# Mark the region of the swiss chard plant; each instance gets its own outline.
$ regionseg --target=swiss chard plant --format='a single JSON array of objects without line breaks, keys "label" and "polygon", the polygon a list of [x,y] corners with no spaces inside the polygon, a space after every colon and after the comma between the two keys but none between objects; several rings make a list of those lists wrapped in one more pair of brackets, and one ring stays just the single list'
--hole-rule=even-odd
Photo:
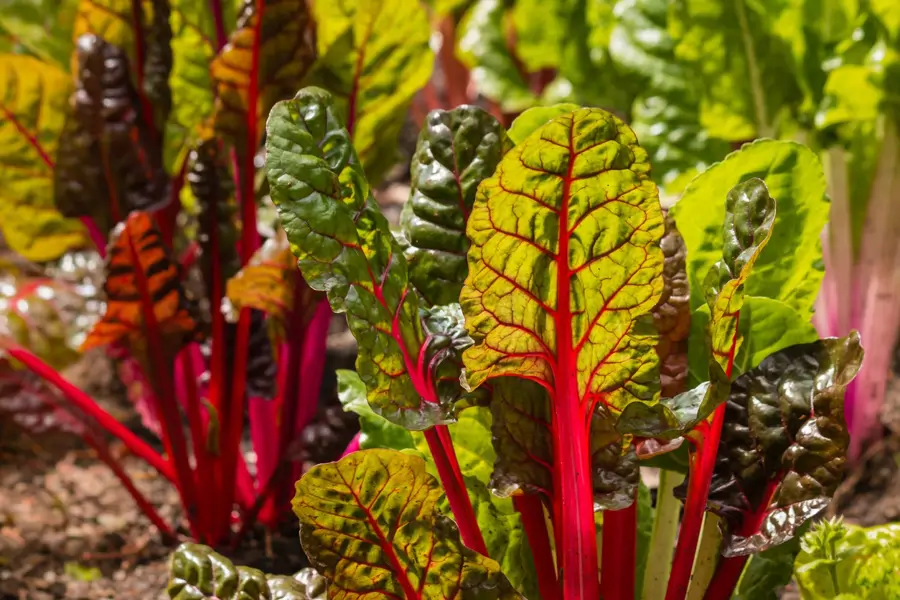
[{"label": "swiss chard plant", "polygon": [[[377,2],[358,2],[344,14],[318,20],[304,0],[249,0],[241,2],[170,0],[72,0],[59,3],[60,20],[48,18],[40,0],[24,0],[0,7],[0,78],[4,83],[0,109],[3,232],[10,247],[30,260],[44,261],[91,242],[106,261],[102,296],[106,311],[73,348],[29,344],[27,322],[39,318],[40,303],[27,303],[23,297],[31,287],[13,293],[13,304],[25,307],[2,330],[3,370],[20,390],[35,384],[23,367],[54,387],[28,396],[53,413],[59,406],[75,415],[59,422],[98,441],[110,433],[177,487],[192,538],[215,545],[238,540],[257,518],[272,529],[288,514],[292,485],[308,462],[303,433],[317,417],[331,311],[327,302],[300,277],[283,231],[259,220],[269,192],[258,165],[266,118],[275,101],[288,98],[305,81],[323,83],[341,99],[340,117],[348,124],[372,181],[380,178],[391,164],[405,108],[432,71],[428,21],[417,1],[405,0],[388,12]],[[70,358],[99,346],[111,356],[145,426],[162,441],[162,453],[136,435],[63,377],[59,355],[66,348]],[[162,523],[149,503],[132,487],[142,507],[165,534],[178,528]],[[249,465],[241,448],[247,422],[256,460]],[[382,64],[385,55],[398,64],[396,72]],[[51,28],[57,36],[36,35]],[[4,403],[3,414],[17,411]]]},{"label": "swiss chard plant", "polygon": [[[667,220],[660,206],[647,155],[626,123],[606,111],[568,106],[525,113],[508,134],[487,113],[469,106],[429,114],[412,163],[412,193],[398,232],[392,232],[378,209],[336,101],[321,88],[305,88],[292,100],[275,105],[267,123],[266,167],[271,193],[301,271],[312,288],[325,291],[334,310],[345,313],[359,344],[358,375],[342,374],[342,399],[363,418],[360,450],[309,471],[298,483],[293,507],[300,521],[301,541],[313,565],[329,582],[329,596],[358,595],[391,598],[686,598],[730,599],[751,555],[775,553],[827,504],[841,478],[848,442],[842,396],[863,360],[858,334],[818,340],[807,320],[821,275],[816,258],[821,222],[800,207],[824,200],[824,185],[813,154],[798,144],[775,142],[751,145],[700,176]],[[662,486],[654,513],[640,485],[641,464],[661,464],[667,473],[688,472],[685,487]],[[677,541],[678,506],[672,494],[686,499]],[[681,241],[678,228],[697,232]],[[688,194],[706,199],[698,209]]]}]

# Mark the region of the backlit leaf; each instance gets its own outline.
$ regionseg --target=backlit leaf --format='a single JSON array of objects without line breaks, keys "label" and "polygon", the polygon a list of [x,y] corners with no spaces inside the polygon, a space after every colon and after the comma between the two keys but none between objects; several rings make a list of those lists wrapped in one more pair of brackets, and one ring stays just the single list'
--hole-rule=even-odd
[{"label": "backlit leaf", "polygon": [[56,66],[67,70],[72,49],[71,31],[78,0],[8,0],[0,6],[0,35],[4,32],[15,36],[15,41],[30,53],[47,63],[52,63]]},{"label": "backlit leaf", "polygon": [[[77,47],[80,38],[87,34],[97,36],[107,43],[122,49],[133,69],[137,63],[137,47],[135,41],[134,15],[133,10],[135,4],[142,9],[142,3],[134,0],[79,0],[77,12],[72,33],[73,41]],[[73,55],[73,63],[77,61]]]},{"label": "backlit leaf", "polygon": [[86,241],[83,227],[77,221],[65,219],[54,207],[53,180],[59,137],[63,129],[68,95],[71,89],[68,76],[60,69],[26,56],[0,55],[0,164],[0,227],[6,242],[12,250],[35,262],[55,259],[71,248],[83,245]]},{"label": "backlit leaf", "polygon": [[514,144],[521,143],[538,128],[557,117],[578,110],[580,106],[570,103],[562,103],[549,106],[542,106],[529,108],[521,113],[512,123],[508,132],[510,138]]},{"label": "backlit leaf", "polygon": [[710,268],[703,285],[710,317],[706,322],[705,342],[708,349],[707,376],[704,383],[672,398],[665,398],[655,405],[635,404],[624,409],[617,427],[621,432],[646,437],[673,439],[686,433],[706,418],[727,399],[734,359],[743,342],[739,327],[744,301],[744,288],[757,260],[771,237],[776,215],[775,202],[760,179],[750,179],[732,189],[726,199],[726,215],[722,232],[723,245],[722,258]]},{"label": "backlit leaf", "polygon": [[726,408],[725,421],[708,505],[709,509],[722,517],[728,528],[723,554],[729,557],[761,551],[790,539],[802,524],[826,507],[842,478],[849,438],[844,417],[844,391],[859,369],[863,355],[856,332],[844,339],[831,338],[788,348],[773,355],[734,381]]},{"label": "backlit leaf", "polygon": [[173,109],[165,128],[164,162],[169,172],[173,172],[190,145],[197,137],[196,128],[212,116],[214,93],[209,66],[216,53],[216,33],[213,15],[205,3],[199,3],[194,0],[171,0],[172,51],[174,58],[170,80]]},{"label": "backlit leaf", "polygon": [[691,291],[691,307],[694,312],[705,303],[702,284],[709,269],[721,257],[722,247],[721,225],[726,215],[725,199],[730,189],[749,178],[758,178],[764,181],[771,195],[778,203],[778,214],[768,250],[760,257],[744,290],[746,296],[760,296],[782,301],[807,318],[811,317],[814,302],[818,294],[824,272],[820,236],[830,213],[822,167],[816,154],[800,144],[784,141],[760,140],[743,147],[693,180],[671,212],[686,243],[688,252],[688,274]]},{"label": "backlit leaf", "polygon": [[106,266],[107,277],[103,287],[107,298],[107,307],[104,316],[93,328],[81,348],[82,351],[98,346],[108,345],[118,341],[127,341],[134,352],[146,346],[145,308],[152,307],[153,315],[164,340],[176,350],[198,333],[198,324],[192,313],[193,309],[185,295],[177,265],[172,261],[150,216],[142,212],[134,212],[111,233]]},{"label": "backlit leaf", "polygon": [[277,101],[288,98],[298,87],[313,62],[314,51],[307,34],[309,15],[305,0],[245,0],[237,20],[237,27],[231,34],[228,42],[211,64],[210,73],[216,87],[217,95],[214,112],[215,129],[220,136],[230,141],[240,153],[254,153],[262,139],[264,123],[270,109]]},{"label": "backlit leaf", "polygon": [[336,114],[332,99],[323,89],[305,88],[293,100],[275,105],[267,125],[267,171],[272,197],[304,278],[314,290],[326,291],[334,312],[346,312],[349,325],[360,346],[356,367],[369,392],[369,401],[378,414],[413,430],[452,420],[452,398],[438,397],[433,384],[457,370],[450,364],[451,373],[423,373],[422,365],[429,365],[424,330],[420,321],[417,295],[408,288],[406,261],[383,216],[378,209],[347,133]]},{"label": "backlit leaf", "polygon": [[455,523],[438,513],[437,506],[443,492],[437,480],[427,473],[423,459],[388,450],[366,450],[353,453],[337,462],[316,466],[299,481],[293,505],[300,522],[302,544],[315,568],[329,580],[329,599],[336,600],[362,597],[384,599],[395,598],[440,600],[511,599],[519,597],[494,561],[462,546]]},{"label": "backlit leaf", "polygon": [[386,3],[381,0],[348,0],[344,2],[313,2],[314,15],[317,25],[317,42],[320,58],[310,81],[325,88],[334,95],[339,118],[346,125],[365,172],[371,182],[376,183],[395,162],[397,139],[409,105],[415,95],[427,82],[432,72],[434,54],[429,45],[430,30],[425,9],[418,0],[396,0]]},{"label": "backlit leaf", "polygon": [[475,199],[476,190],[481,181],[492,175],[501,158],[513,146],[500,123],[486,111],[474,106],[462,106],[449,111],[436,110],[429,113],[421,132],[411,167],[411,195],[401,214],[401,227],[410,247],[404,251],[408,262],[410,280],[427,304],[444,305],[457,302],[467,271],[466,254],[469,244],[465,232],[465,225]]},{"label": "backlit leaf", "polygon": [[77,46],[78,67],[75,92],[72,99],[73,110],[60,140],[55,182],[57,207],[67,216],[90,216],[105,231],[133,210],[153,210],[168,201],[168,187],[156,134],[150,130],[143,118],[140,98],[129,77],[128,61],[122,50],[91,34],[79,39]]},{"label": "backlit leaf", "polygon": [[169,571],[170,579],[167,589],[168,597],[175,600],[325,600],[327,584],[322,576],[311,569],[304,569],[293,576],[267,575],[256,569],[241,566],[235,567],[227,558],[200,544],[184,543],[172,554]]}]

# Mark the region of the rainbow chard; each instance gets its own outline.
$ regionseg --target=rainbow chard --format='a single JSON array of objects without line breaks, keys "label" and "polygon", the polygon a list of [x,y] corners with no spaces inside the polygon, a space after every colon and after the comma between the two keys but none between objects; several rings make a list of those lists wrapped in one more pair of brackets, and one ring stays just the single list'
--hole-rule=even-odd
[{"label": "rainbow chard", "polygon": [[[584,109],[555,118],[535,131],[502,160],[493,177],[483,182],[467,228],[472,244],[469,254],[470,272],[460,298],[475,345],[464,353],[468,382],[473,387],[492,379],[514,376],[539,383],[549,394],[554,518],[561,591],[564,598],[599,596],[596,539],[594,529],[594,471],[606,469],[597,461],[595,434],[606,431],[605,445],[620,444],[613,462],[627,461],[628,446],[604,422],[632,402],[655,402],[659,392],[657,357],[652,350],[655,339],[649,313],[661,295],[663,258],[658,245],[664,226],[655,185],[650,181],[647,157],[626,125],[605,111]],[[634,574],[634,560],[625,553],[604,553],[608,560],[622,559],[614,568],[625,581]],[[614,520],[627,514],[605,512],[604,532],[615,531]],[[618,597],[614,581],[609,577],[608,598]]]}]

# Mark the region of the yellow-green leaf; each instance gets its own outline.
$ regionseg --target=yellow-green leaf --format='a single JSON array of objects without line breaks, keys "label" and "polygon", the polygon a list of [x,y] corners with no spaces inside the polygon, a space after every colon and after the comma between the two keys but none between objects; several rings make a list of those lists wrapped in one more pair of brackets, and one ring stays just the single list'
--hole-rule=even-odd
[{"label": "yellow-green leaf", "polygon": [[[85,34],[93,34],[101,38],[106,42],[122,49],[128,57],[133,73],[136,63],[136,50],[132,12],[133,0],[80,0],[75,20],[72,37],[73,42],[77,43],[78,39]],[[73,71],[76,59],[73,56]]]},{"label": "yellow-green leaf", "polygon": [[411,100],[430,78],[435,55],[429,47],[430,30],[424,8],[418,0],[350,0],[345,2],[318,1],[314,3],[314,14],[317,24],[317,44],[321,58],[312,77],[313,82],[328,89],[340,104],[340,115],[349,132],[369,180],[374,183],[395,163],[397,138]]},{"label": "yellow-green leaf", "polygon": [[53,178],[58,140],[63,128],[71,84],[67,75],[60,69],[27,56],[0,55],[0,162],[0,227],[9,247],[30,260],[43,261],[55,259],[71,248],[83,245],[86,240],[83,228],[78,221],[63,218],[54,206]]},{"label": "yellow-green leaf", "polygon": [[298,482],[293,507],[300,521],[301,542],[315,568],[330,581],[328,597],[332,600],[363,598],[384,600],[403,598],[407,600],[511,600],[519,597],[501,571],[498,563],[469,549],[462,544],[455,524],[436,510],[443,491],[436,479],[427,473],[424,459],[394,451],[377,449],[354,452],[336,463],[326,463],[313,468]]},{"label": "yellow-green leaf", "polygon": [[234,144],[239,152],[255,153],[264,132],[265,122],[270,109],[278,100],[287,99],[295,92],[313,61],[314,51],[307,35],[309,16],[305,0],[246,0],[239,15],[236,29],[232,32],[226,45],[212,63],[210,72],[218,90],[214,113],[214,122],[217,133]]}]

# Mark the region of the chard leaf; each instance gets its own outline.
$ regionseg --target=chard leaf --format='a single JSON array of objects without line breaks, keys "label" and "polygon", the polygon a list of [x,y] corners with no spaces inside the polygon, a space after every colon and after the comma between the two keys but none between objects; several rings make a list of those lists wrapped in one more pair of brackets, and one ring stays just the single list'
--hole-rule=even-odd
[{"label": "chard leaf", "polygon": [[793,574],[795,558],[800,550],[800,539],[796,537],[784,543],[751,556],[733,596],[733,600],[778,600],[782,597],[780,592],[790,581]]},{"label": "chard leaf", "polygon": [[467,271],[466,255],[469,245],[465,232],[466,221],[473,205],[478,185],[493,173],[502,156],[513,146],[498,120],[485,111],[475,106],[462,106],[449,111],[438,110],[430,112],[421,131],[411,167],[411,195],[401,214],[401,229],[410,246],[404,252],[408,262],[410,281],[428,305],[445,305],[457,302]]},{"label": "chard leaf", "polygon": [[697,78],[701,99],[701,123],[711,136],[730,141],[742,141],[774,135],[778,111],[792,103],[799,103],[801,96],[789,59],[790,49],[784,40],[771,34],[771,24],[777,13],[777,8],[745,0],[714,1],[710,0],[678,0],[672,6],[668,27],[676,42],[675,55],[692,70],[690,76]]},{"label": "chard leaf", "polygon": [[659,334],[659,339],[656,350],[660,363],[661,396],[665,398],[672,398],[685,391],[688,372],[688,347],[687,340],[691,326],[689,287],[686,270],[686,247],[673,219],[667,215],[665,220],[666,232],[660,243],[664,255],[663,278],[664,285],[661,297],[652,312],[656,329]]},{"label": "chard leaf", "polygon": [[165,121],[164,164],[170,173],[175,172],[190,148],[199,141],[198,127],[209,120],[213,111],[214,89],[209,66],[216,54],[216,32],[213,13],[204,3],[199,3],[194,0],[171,0],[171,22],[172,34],[171,47],[174,57],[170,80],[172,99],[172,111],[169,119]]},{"label": "chard leaf", "polygon": [[[106,279],[104,289],[107,301],[105,314],[94,326],[81,346],[81,351],[122,341],[128,342],[134,356],[144,356],[146,351],[146,328],[157,326],[171,357],[188,341],[199,335],[199,325],[194,316],[196,309],[188,300],[182,287],[178,265],[172,261],[150,216],[142,212],[133,212],[111,232],[106,264]],[[155,324],[146,321],[151,309]],[[151,372],[145,361],[145,372]]]},{"label": "chard leaf", "polygon": [[[138,64],[134,16],[139,15],[142,23],[143,2],[136,3],[138,10],[133,12],[135,0],[78,0],[78,9],[75,18],[72,33],[72,39],[76,48],[83,35],[92,35],[98,37],[110,45],[121,49],[132,68]],[[73,63],[77,59],[73,55]]]},{"label": "chard leaf", "polygon": [[68,76],[60,69],[26,56],[0,55],[0,162],[0,228],[10,249],[32,261],[44,261],[56,258],[72,248],[83,245],[86,241],[83,227],[77,221],[65,219],[53,205],[53,181],[59,137],[63,129],[68,97],[71,87]]},{"label": "chard leaf", "polygon": [[761,551],[790,539],[801,525],[827,506],[842,477],[849,438],[844,417],[844,391],[859,369],[863,355],[856,332],[845,338],[831,338],[788,348],[769,357],[758,366],[734,381],[728,401],[717,461],[707,508],[722,517],[727,527],[723,556],[739,556]]},{"label": "chard leaf", "polygon": [[317,42],[320,59],[309,81],[324,87],[335,95],[338,116],[347,127],[366,174],[374,184],[395,164],[397,139],[409,105],[417,92],[427,83],[432,71],[434,54],[429,45],[430,30],[425,9],[418,0],[393,0],[389,5],[380,0],[351,0],[344,2],[314,2],[313,7],[317,28]]},{"label": "chard leaf", "polygon": [[[743,291],[748,296],[761,296],[781,301],[809,320],[824,272],[820,236],[828,217],[828,204],[824,177],[819,159],[811,150],[797,143],[784,141],[760,140],[745,146],[699,176],[689,185],[681,199],[671,211],[687,246],[692,311],[698,310],[705,302],[703,295],[703,278],[722,254],[721,224],[725,218],[727,209],[723,200],[730,189],[751,177],[764,180],[771,196],[777,200],[779,208],[769,249],[758,261]],[[693,328],[689,346],[701,344],[703,332]]]},{"label": "chard leaf", "polygon": [[382,448],[387,449],[402,450],[415,447],[414,434],[406,429],[387,420],[374,412],[367,401],[366,386],[357,373],[351,370],[337,370],[336,374],[338,386],[338,397],[345,411],[353,412],[359,417],[361,430],[360,449]]},{"label": "chard leaf", "polygon": [[327,581],[312,569],[304,569],[291,577],[279,575],[267,575],[256,569],[241,566],[235,567],[227,558],[200,544],[184,543],[173,553],[170,562],[170,579],[167,589],[168,597],[175,600],[325,600]]},{"label": "chard leaf", "polygon": [[521,111],[533,105],[537,99],[535,95],[530,89],[507,46],[504,24],[507,12],[506,3],[502,0],[477,0],[460,25],[460,33],[458,41],[458,53],[460,58],[471,70],[471,79],[481,94],[493,100],[501,103],[503,110],[510,112]]},{"label": "chard leaf", "polygon": [[459,377],[453,364],[440,365],[432,372],[426,335],[420,320],[417,294],[409,289],[406,261],[384,218],[378,209],[346,130],[338,119],[331,96],[320,88],[305,88],[293,100],[277,104],[269,118],[267,141],[267,171],[273,200],[304,277],[313,289],[327,292],[333,311],[347,313],[349,326],[359,343],[357,369],[369,392],[369,401],[376,412],[407,428],[420,429],[452,421],[452,397],[438,395],[434,383]]},{"label": "chard leaf", "polygon": [[[170,0],[149,0],[153,19],[143,28],[144,62],[142,66],[140,88],[146,100],[152,108],[152,116],[156,129],[161,130],[168,120],[173,101],[172,91],[168,82],[173,68],[173,52],[172,48],[173,30],[170,23],[171,14]],[[163,140],[160,132],[158,140]]]},{"label": "chard leaf", "polygon": [[0,7],[0,33],[4,32],[15,38],[15,42],[36,57],[40,58],[45,63],[53,63],[53,66],[67,68],[72,49],[71,30],[78,2],[70,0],[9,0]]},{"label": "chard leaf", "polygon": [[228,280],[226,291],[227,303],[222,308],[231,323],[237,322],[240,313],[245,307],[265,313],[272,343],[277,346],[285,340],[288,318],[293,308],[296,265],[286,237],[282,234],[268,240],[256,251],[249,262],[235,276]]},{"label": "chard leaf", "polygon": [[305,0],[244,0],[237,20],[237,24],[228,41],[210,65],[209,70],[216,87],[216,99],[214,109],[214,126],[218,135],[232,143],[240,155],[255,154],[263,136],[265,121],[271,107],[278,101],[289,97],[299,85],[314,61],[315,51],[306,34],[310,18]]},{"label": "chard leaf", "polygon": [[726,213],[722,233],[723,243],[722,258],[709,269],[703,287],[710,316],[706,324],[706,334],[708,381],[673,398],[665,398],[656,404],[631,404],[622,413],[617,426],[619,431],[645,437],[674,439],[687,433],[704,420],[720,405],[728,399],[729,379],[735,357],[743,341],[738,325],[744,301],[744,286],[758,258],[770,240],[776,216],[775,200],[770,196],[765,184],[760,179],[750,179],[734,187],[726,197]]},{"label": "chard leaf", "polygon": [[614,430],[602,445],[594,445],[594,432],[586,427],[597,415],[603,422],[632,402],[656,402],[659,392],[659,373],[650,313],[662,293],[663,256],[658,244],[665,230],[655,184],[650,180],[647,156],[626,124],[600,109],[583,109],[558,117],[538,129],[505,156],[492,177],[481,184],[468,225],[470,270],[460,297],[467,329],[476,344],[464,352],[468,383],[473,387],[504,376],[529,379],[545,387],[550,399],[553,461],[560,480],[552,498],[560,527],[557,537],[582,540],[561,551],[560,569],[572,585],[590,585],[597,572],[592,490],[600,471],[609,471],[609,465],[590,460],[602,446],[615,443],[620,449],[615,461],[625,457]]},{"label": "chard leaf", "polygon": [[364,450],[348,455],[339,461],[315,466],[298,482],[293,507],[300,520],[301,542],[312,563],[329,581],[329,597],[334,598],[365,596],[374,598],[439,599],[513,599],[519,597],[494,561],[462,546],[455,523],[438,513],[437,506],[443,492],[437,480],[427,473],[423,459],[388,450]]},{"label": "chard leaf", "polygon": [[167,177],[161,163],[161,151],[155,135],[144,118],[141,100],[129,76],[128,60],[122,50],[93,35],[86,35],[78,39],[76,86],[72,99],[73,110],[60,139],[55,182],[57,207],[67,216],[92,217],[104,232],[134,210],[148,211],[158,208],[168,201]]},{"label": "chard leaf", "polygon": [[542,106],[529,108],[521,113],[513,122],[508,133],[510,138],[514,144],[521,143],[538,128],[557,117],[571,113],[581,108],[579,105],[571,103],[560,103],[550,106]]}]

